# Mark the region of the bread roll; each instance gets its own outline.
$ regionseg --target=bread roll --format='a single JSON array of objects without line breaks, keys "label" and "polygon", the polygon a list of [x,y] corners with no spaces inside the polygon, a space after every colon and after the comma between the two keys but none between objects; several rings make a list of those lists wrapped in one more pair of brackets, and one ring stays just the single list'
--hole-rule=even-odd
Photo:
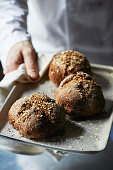
[{"label": "bread roll", "polygon": [[32,96],[22,98],[16,101],[12,106],[9,111],[8,117],[9,123],[25,137],[28,138],[40,139],[41,138],[50,137],[50,136],[55,134],[64,127],[65,121],[65,115],[66,113],[63,107],[62,107],[57,104],[54,103],[56,102],[52,99],[51,99],[46,95],[42,93],[37,93],[35,94],[30,95]]},{"label": "bread roll", "polygon": [[67,76],[71,74],[75,74],[77,71],[81,71],[91,74],[91,70],[90,65],[87,59],[84,55],[79,52],[71,50],[67,50],[69,51],[65,51],[58,54],[54,56],[54,57],[50,65],[49,70],[49,78],[54,84],[58,86],[63,79]]},{"label": "bread roll", "polygon": [[102,92],[101,87],[92,76],[91,76],[86,73],[82,72],[77,72],[76,74],[70,75],[63,80],[57,90],[55,96],[56,103],[60,105],[60,106],[64,106],[65,109],[69,115],[72,115],[76,117],[84,116],[93,115],[100,112],[104,107],[105,103],[104,97]]}]

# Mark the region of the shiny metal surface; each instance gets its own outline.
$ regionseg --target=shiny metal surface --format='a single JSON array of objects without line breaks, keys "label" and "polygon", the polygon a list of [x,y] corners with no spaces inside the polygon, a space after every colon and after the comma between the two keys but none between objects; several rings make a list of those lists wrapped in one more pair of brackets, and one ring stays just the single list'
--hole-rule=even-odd
[{"label": "shiny metal surface", "polygon": [[11,139],[4,138],[3,136],[1,137],[0,135],[0,150],[10,151],[11,152],[21,154],[28,155],[32,155],[41,154],[44,150],[44,148],[43,147],[39,147],[35,146],[27,145],[23,143],[16,142]]},{"label": "shiny metal surface", "polygon": [[23,155],[15,154],[4,151],[0,151],[0,170],[64,170],[62,169],[69,170],[89,170],[87,169],[96,170],[112,170],[113,168],[113,143],[109,142],[109,143],[106,149],[103,151],[96,154],[81,155],[79,154],[69,154],[61,159],[59,162],[53,159],[53,157],[45,151],[44,153],[40,155],[32,156]]}]

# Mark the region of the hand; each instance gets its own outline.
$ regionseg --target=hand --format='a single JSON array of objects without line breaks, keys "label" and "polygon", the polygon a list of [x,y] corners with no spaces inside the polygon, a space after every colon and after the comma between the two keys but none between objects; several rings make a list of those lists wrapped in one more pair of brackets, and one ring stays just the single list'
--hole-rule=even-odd
[{"label": "hand", "polygon": [[17,43],[11,48],[11,50],[9,52],[6,63],[6,65],[3,71],[5,75],[6,73],[7,75],[7,73],[12,71],[18,69],[18,68],[21,63],[25,63],[27,73],[31,78],[33,80],[37,80],[39,78],[38,67],[37,69],[36,58],[37,55],[31,43],[27,41],[22,41]]}]

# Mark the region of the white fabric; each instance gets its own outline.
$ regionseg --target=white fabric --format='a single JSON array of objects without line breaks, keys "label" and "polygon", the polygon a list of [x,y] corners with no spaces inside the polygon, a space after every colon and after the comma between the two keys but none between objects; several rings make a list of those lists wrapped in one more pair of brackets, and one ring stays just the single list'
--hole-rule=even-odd
[{"label": "white fabric", "polygon": [[[10,72],[4,76],[4,77],[0,82],[0,88],[5,89],[10,91],[15,82],[28,83],[30,82],[35,83],[36,81],[40,81],[38,80],[34,81],[30,79],[31,78],[27,75],[26,71],[25,64],[21,64],[18,69],[11,72]],[[44,74],[46,70],[47,70],[51,60],[52,60],[52,59],[54,55],[54,53],[43,54],[39,53],[38,54],[38,61],[37,66],[38,64],[40,79]]]},{"label": "white fabric", "polygon": [[104,0],[59,0],[0,0],[0,57],[4,68],[8,53],[10,49],[16,42],[26,40],[32,40],[33,45],[37,52],[57,52],[66,49],[74,49],[79,50],[86,54],[88,53],[92,55],[89,56],[101,56],[105,55],[109,57],[113,55],[113,1],[111,0],[108,1]]},{"label": "white fabric", "polygon": [[[13,71],[5,75],[5,76],[0,82],[0,107],[2,106],[5,101],[5,100],[14,84],[18,83],[16,82],[26,83],[30,83],[28,82],[34,83],[37,81],[32,81],[28,75],[27,75],[25,67],[25,64],[21,64],[19,68],[18,69],[18,70]],[[38,56],[38,63],[37,63],[39,68],[39,72],[40,78],[42,77],[45,72],[48,68],[49,64],[52,59],[54,55],[54,53],[43,54],[39,53]]]},{"label": "white fabric", "polygon": [[3,67],[5,66],[7,56],[9,51],[14,44],[20,41],[27,40],[31,41],[30,40],[30,36],[27,31],[27,15],[28,13],[27,0],[0,0],[0,56]]}]

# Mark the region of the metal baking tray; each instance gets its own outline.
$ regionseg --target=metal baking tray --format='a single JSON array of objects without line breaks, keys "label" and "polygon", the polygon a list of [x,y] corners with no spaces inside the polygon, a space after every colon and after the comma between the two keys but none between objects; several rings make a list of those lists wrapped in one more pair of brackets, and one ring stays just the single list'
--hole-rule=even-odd
[{"label": "metal baking tray", "polygon": [[57,88],[54,84],[50,82],[48,76],[48,72],[46,72],[44,76],[42,78],[39,83],[30,84],[22,84],[18,83],[18,84],[14,86],[1,108],[0,115],[0,146],[2,146],[4,150],[5,149],[10,150],[14,152],[21,153],[27,153],[29,152],[31,154],[36,151],[36,149],[32,149],[38,147],[53,149],[62,151],[82,153],[92,153],[97,152],[103,150],[106,146],[112,124],[113,114],[112,109],[113,111],[113,67],[109,66],[99,65],[95,64],[91,64],[93,74],[97,81],[101,84],[102,90],[104,94],[105,100],[105,107],[103,111],[97,115],[89,117],[81,118],[80,118],[76,120],[67,119],[66,122],[63,132],[53,137],[47,139],[37,140],[33,140],[22,137],[17,131],[10,126],[7,120],[8,111],[11,106],[18,98],[30,95],[30,94],[38,92],[43,92],[49,96],[49,97],[54,98],[54,94]]}]

